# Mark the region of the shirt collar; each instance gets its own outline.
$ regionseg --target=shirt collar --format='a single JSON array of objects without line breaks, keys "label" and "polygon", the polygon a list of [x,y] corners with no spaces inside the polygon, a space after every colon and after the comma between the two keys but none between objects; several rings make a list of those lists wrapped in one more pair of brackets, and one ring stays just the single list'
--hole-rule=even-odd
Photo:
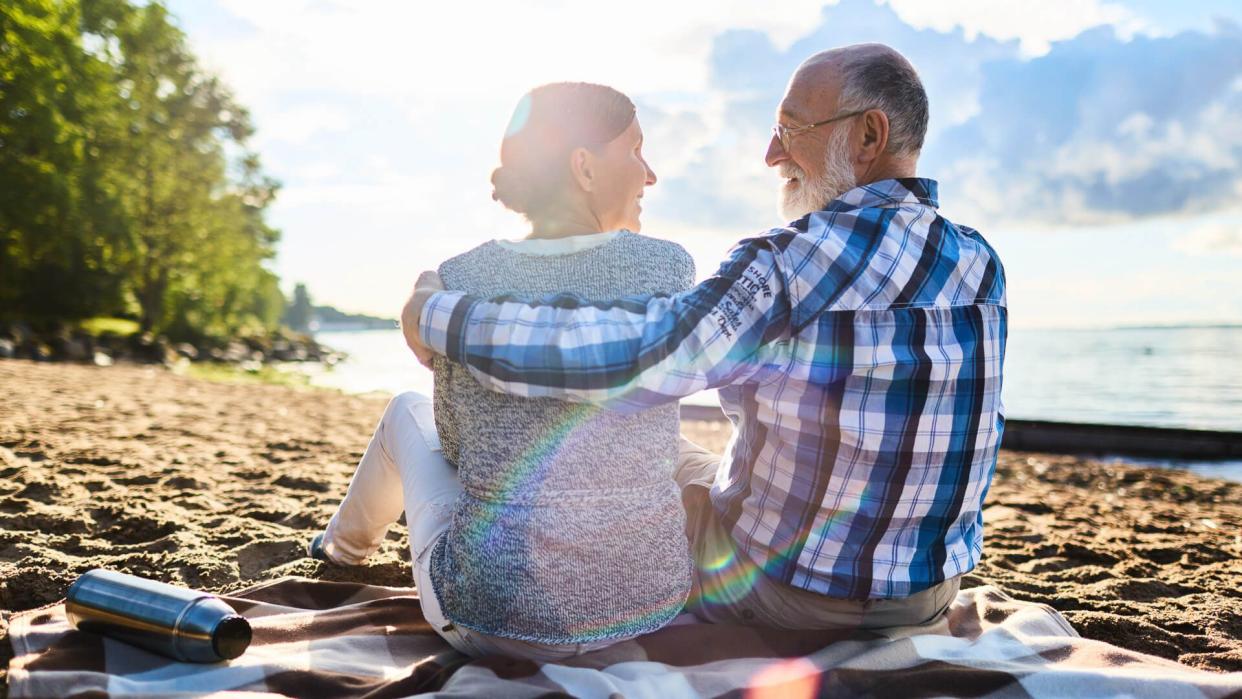
[{"label": "shirt collar", "polygon": [[905,205],[918,204],[938,209],[937,191],[938,187],[937,181],[926,178],[898,178],[881,180],[856,187],[844,193],[825,207],[825,211],[836,211],[866,208],[890,208]]},{"label": "shirt collar", "polygon": [[495,240],[496,244],[505,249],[516,252],[539,256],[551,256],[571,254],[601,246],[611,241],[620,234],[620,230],[588,234],[584,234],[552,239],[540,238],[528,238],[517,240]]}]

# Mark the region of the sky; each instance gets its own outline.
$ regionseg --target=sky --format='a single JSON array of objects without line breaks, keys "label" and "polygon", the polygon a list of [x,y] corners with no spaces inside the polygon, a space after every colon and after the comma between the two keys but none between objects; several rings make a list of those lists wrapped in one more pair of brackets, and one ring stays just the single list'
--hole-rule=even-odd
[{"label": "sky", "polygon": [[676,241],[692,252],[700,279],[712,273],[735,241],[783,223],[776,211],[779,178],[762,162],[774,115],[789,76],[804,58],[822,49],[868,41],[884,42],[903,52],[919,71],[929,95],[931,119],[918,174],[938,180],[942,215],[983,232],[1006,266],[1013,327],[1095,327],[1242,322],[1242,4],[1232,0],[1044,0],[1039,3],[990,0],[822,0],[589,3],[558,0],[426,4],[392,0],[169,0],[203,67],[221,76],[251,113],[257,132],[251,144],[283,187],[268,220],[284,232],[274,267],[286,289],[304,282],[315,301],[358,312],[395,316],[420,272],[489,239],[525,237],[526,222],[492,200],[489,179],[511,111],[525,90],[548,81],[581,80],[609,84],[634,98],[644,135],[644,153],[660,179],[644,198],[643,233]]}]

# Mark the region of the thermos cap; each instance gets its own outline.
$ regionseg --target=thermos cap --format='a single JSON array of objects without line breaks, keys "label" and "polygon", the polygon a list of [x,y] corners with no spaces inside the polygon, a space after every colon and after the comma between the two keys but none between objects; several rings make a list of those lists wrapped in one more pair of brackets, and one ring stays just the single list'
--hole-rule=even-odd
[{"label": "thermos cap", "polygon": [[234,615],[223,618],[217,625],[212,635],[212,645],[217,655],[226,660],[237,658],[246,650],[252,639],[252,631],[249,622],[242,616]]}]

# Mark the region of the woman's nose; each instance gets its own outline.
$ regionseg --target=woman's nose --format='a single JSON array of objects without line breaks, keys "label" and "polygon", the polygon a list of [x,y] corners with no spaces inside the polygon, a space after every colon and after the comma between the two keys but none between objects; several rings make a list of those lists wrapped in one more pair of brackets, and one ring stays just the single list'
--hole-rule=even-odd
[{"label": "woman's nose", "polygon": [[644,160],[644,164],[646,172],[645,186],[649,186],[653,185],[657,182],[657,178],[656,174],[649,164],[648,165]]}]

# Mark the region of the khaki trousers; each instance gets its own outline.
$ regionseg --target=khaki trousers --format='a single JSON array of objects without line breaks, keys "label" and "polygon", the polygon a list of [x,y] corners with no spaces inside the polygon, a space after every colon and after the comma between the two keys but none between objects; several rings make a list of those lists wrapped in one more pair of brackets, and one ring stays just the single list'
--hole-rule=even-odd
[{"label": "khaki trousers", "polygon": [[961,582],[960,575],[906,598],[854,600],[832,598],[771,580],[744,554],[738,551],[730,535],[719,521],[708,497],[709,489],[722,459],[683,438],[680,460],[676,478],[682,489],[687,512],[687,533],[695,566],[694,583],[686,609],[705,621],[798,630],[872,630],[935,623],[956,597]]}]

